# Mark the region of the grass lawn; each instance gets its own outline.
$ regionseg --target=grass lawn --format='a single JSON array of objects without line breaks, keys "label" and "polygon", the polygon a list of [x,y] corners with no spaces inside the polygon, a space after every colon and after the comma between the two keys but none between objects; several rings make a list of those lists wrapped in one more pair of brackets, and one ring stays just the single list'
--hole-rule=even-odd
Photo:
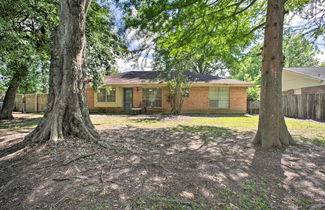
[{"label": "grass lawn", "polygon": [[263,150],[250,143],[256,131],[258,116],[212,115],[184,115],[178,116],[156,115],[91,115],[92,122],[101,135],[99,145],[86,140],[71,138],[54,145],[50,144],[41,146],[13,149],[37,124],[42,116],[38,114],[15,114],[15,119],[11,121],[0,121],[0,203],[1,209],[119,209],[295,209],[300,208],[304,209],[321,204],[325,196],[325,170],[324,166],[325,132],[325,123],[306,120],[286,119],[288,127],[298,144],[285,149]]},{"label": "grass lawn", "polygon": [[[94,125],[99,126],[130,125],[128,126],[151,128],[168,127],[175,130],[184,130],[197,133],[207,133],[216,132],[216,129],[209,129],[209,127],[214,128],[222,128],[234,130],[241,132],[248,132],[246,131],[256,132],[258,121],[258,116],[245,116],[241,115],[235,116],[225,116],[220,115],[212,116],[197,116],[193,115],[176,117],[174,120],[163,120],[167,117],[163,115],[158,115],[139,117],[135,117],[123,115],[113,115],[109,117],[98,115],[93,115],[92,118]],[[325,123],[318,122],[311,120],[303,120],[287,118],[286,121],[289,131],[297,141],[301,141],[301,140],[319,145],[325,146]]]}]

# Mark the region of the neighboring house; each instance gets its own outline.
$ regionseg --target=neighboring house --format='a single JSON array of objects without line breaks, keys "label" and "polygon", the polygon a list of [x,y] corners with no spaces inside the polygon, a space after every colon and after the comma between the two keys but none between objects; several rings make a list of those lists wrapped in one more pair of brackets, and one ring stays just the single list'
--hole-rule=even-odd
[{"label": "neighboring house", "polygon": [[[92,112],[104,111],[111,112],[120,112],[131,109],[133,107],[145,107],[151,111],[162,112],[166,113],[170,112],[170,106],[167,100],[168,89],[165,81],[159,80],[157,72],[151,71],[129,71],[131,72],[120,73],[105,77],[104,81],[104,85],[110,87],[101,89],[96,93],[91,87],[87,87],[87,97],[89,110]],[[246,91],[247,87],[253,86],[253,84],[242,81],[230,79],[226,79],[215,76],[186,72],[186,76],[188,77],[192,84],[189,91],[189,95],[184,102],[182,112],[193,113],[246,113],[247,107],[247,96]]]},{"label": "neighboring house", "polygon": [[325,67],[299,67],[295,68],[284,68],[282,74],[282,92],[285,94],[297,94],[295,95],[314,93],[325,93]]}]

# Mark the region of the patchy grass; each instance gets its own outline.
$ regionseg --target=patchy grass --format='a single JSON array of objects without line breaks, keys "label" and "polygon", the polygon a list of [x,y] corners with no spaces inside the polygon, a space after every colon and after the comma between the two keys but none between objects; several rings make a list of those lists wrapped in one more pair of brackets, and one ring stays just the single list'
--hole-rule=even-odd
[{"label": "patchy grass", "polygon": [[9,131],[25,129],[30,129],[36,127],[36,126],[43,114],[37,113],[20,114],[14,113],[15,118],[11,120],[4,120],[0,121],[0,132],[8,130]]},{"label": "patchy grass", "polygon": [[170,127],[178,125],[182,123],[181,117],[177,116],[173,117],[165,115],[141,115],[137,116],[121,115],[92,115],[92,121],[94,125],[101,126],[109,126],[126,125],[136,127],[154,128],[155,127]]},{"label": "patchy grass", "polygon": [[0,126],[0,131],[3,130],[7,130],[12,131],[16,130],[29,129],[36,127],[36,126],[39,121],[39,119],[28,119],[24,121],[16,121],[1,123]]},{"label": "patchy grass", "polygon": [[140,209],[144,210],[148,209],[153,210],[159,209],[182,210],[186,210],[190,209],[193,210],[202,209],[206,209],[207,205],[202,202],[203,203],[198,203],[195,201],[188,201],[178,197],[171,197],[160,195],[152,195],[144,197],[140,197],[134,200],[127,204],[125,205],[130,207],[133,209]]},{"label": "patchy grass", "polygon": [[[0,206],[4,209],[67,209],[71,208],[82,209],[304,209],[322,202],[325,195],[323,163],[323,144],[325,124],[305,120],[287,119],[288,127],[295,138],[301,140],[301,144],[282,150],[278,149],[266,150],[252,145],[251,141],[257,126],[258,116],[186,115],[179,116],[151,115],[128,116],[124,115],[91,115],[91,119],[100,133],[101,139],[109,148],[104,148],[90,141],[76,138],[68,138],[56,144],[43,145],[31,151],[15,147],[29,130],[21,131],[20,129],[31,128],[37,124],[37,115],[26,116],[0,124],[1,131],[5,131],[0,139],[0,167],[3,172],[0,181],[0,186],[4,186],[0,196]],[[94,154],[85,158],[74,158],[87,155]]]},{"label": "patchy grass", "polygon": [[[248,132],[246,131],[256,132],[258,124],[258,116],[230,115],[210,115],[205,116],[195,115],[173,116],[173,117],[166,115],[129,116],[125,115],[93,115],[92,118],[93,123],[98,126],[109,126],[126,125],[141,128],[152,128],[169,127],[174,130],[181,131],[190,132],[201,136],[207,134],[218,137],[222,134],[225,135],[230,134],[226,130],[232,129],[238,132]],[[325,123],[318,122],[310,120],[303,120],[286,118],[287,125],[290,132],[296,140],[307,142],[320,146],[325,146]]]}]

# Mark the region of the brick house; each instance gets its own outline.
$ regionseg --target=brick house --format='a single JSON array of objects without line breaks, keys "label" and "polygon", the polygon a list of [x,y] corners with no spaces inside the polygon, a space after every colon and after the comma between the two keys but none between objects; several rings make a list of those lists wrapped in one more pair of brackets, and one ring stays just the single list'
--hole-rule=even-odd
[{"label": "brick house", "polygon": [[325,93],[325,67],[299,67],[295,68],[284,68],[282,74],[282,93],[291,95],[292,94],[297,95],[306,94]]},{"label": "brick house", "polygon": [[[105,77],[104,82],[104,86],[108,86],[108,88],[102,88],[96,92],[91,87],[87,87],[87,97],[89,110],[92,112],[122,112],[135,107],[141,107],[145,106],[152,111],[164,113],[170,112],[170,106],[167,100],[168,90],[166,84],[163,80],[159,80],[157,72],[151,71],[131,71],[129,72],[120,73]],[[185,72],[186,75],[192,84],[189,90],[189,95],[184,102],[182,112],[185,113],[246,113],[247,107],[247,98],[246,89],[254,84],[242,81],[230,79],[226,79],[216,76]]]}]

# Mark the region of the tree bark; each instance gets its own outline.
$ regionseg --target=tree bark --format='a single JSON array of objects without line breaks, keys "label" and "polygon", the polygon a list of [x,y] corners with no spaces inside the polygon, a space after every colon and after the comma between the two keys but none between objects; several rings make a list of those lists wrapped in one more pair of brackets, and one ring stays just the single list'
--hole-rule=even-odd
[{"label": "tree bark", "polygon": [[268,0],[267,18],[266,23],[264,39],[262,69],[262,81],[261,92],[260,113],[259,117],[258,130],[254,139],[254,144],[261,144],[263,148],[267,149],[273,147],[278,147],[287,146],[294,143],[294,142],[286,126],[282,109],[282,91],[281,93],[282,72],[284,61],[282,50],[283,31],[284,11],[284,4],[285,0]]},{"label": "tree bark", "polygon": [[85,24],[87,11],[91,0],[60,0],[60,22],[53,42],[49,84],[49,100],[45,114],[35,130],[25,137],[27,141],[39,143],[50,140],[55,142],[68,136],[72,136],[95,141],[99,140],[99,136],[90,120],[86,99],[85,84],[84,80],[85,76],[84,68],[85,48]]},{"label": "tree bark", "polygon": [[27,75],[28,67],[27,65],[19,65],[15,71],[15,72],[9,84],[9,86],[6,92],[2,109],[0,112],[0,119],[13,119],[13,117],[12,113],[15,106],[15,100],[19,85],[22,80]]}]

